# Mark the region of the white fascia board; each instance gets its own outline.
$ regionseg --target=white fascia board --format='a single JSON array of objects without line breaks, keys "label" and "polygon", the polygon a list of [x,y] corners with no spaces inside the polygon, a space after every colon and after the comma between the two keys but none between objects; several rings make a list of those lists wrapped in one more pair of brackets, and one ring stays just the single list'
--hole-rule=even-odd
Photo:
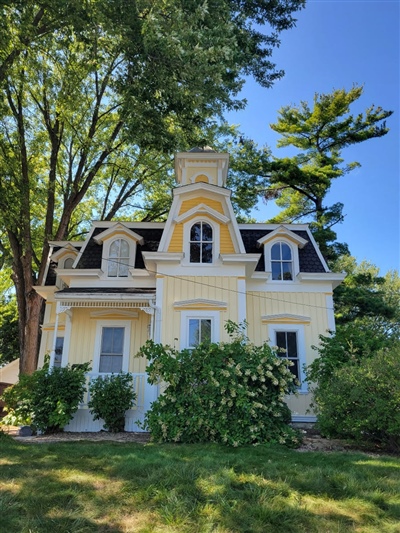
[{"label": "white fascia board", "polygon": [[63,281],[69,285],[70,285],[71,279],[77,279],[81,278],[90,279],[99,279],[103,275],[103,271],[100,269],[60,269],[56,268],[55,271],[59,277]]},{"label": "white fascia board", "polygon": [[264,244],[269,241],[281,236],[282,237],[286,237],[293,241],[297,244],[299,248],[303,248],[307,244],[307,240],[302,238],[297,235],[292,231],[286,227],[282,225],[280,225],[270,233],[264,236],[257,241],[258,245],[260,246]]},{"label": "white fascia board", "polygon": [[129,228],[124,224],[120,222],[116,222],[110,227],[101,233],[97,235],[93,238],[97,244],[101,244],[111,235],[117,233],[121,233],[134,240],[140,244],[143,244],[143,237],[135,232]]},{"label": "white fascia board", "polygon": [[253,273],[260,258],[262,254],[247,254],[221,254],[220,256],[223,264],[228,264],[241,265],[245,267],[246,271],[246,276],[250,277]]},{"label": "white fascia board", "polygon": [[180,223],[193,216],[199,214],[205,214],[223,223],[223,224],[227,224],[230,220],[229,218],[206,205],[202,203],[197,206],[193,208],[179,216],[174,219],[174,223]]},{"label": "white fascia board", "polygon": [[[168,248],[170,240],[172,236],[173,231],[172,227],[174,223],[175,213],[178,215],[181,202],[179,198],[174,197],[164,229],[158,248],[158,252],[165,252]],[[143,254],[146,252],[142,252],[142,256]]]},{"label": "white fascia board", "polygon": [[157,273],[157,266],[159,263],[164,264],[175,264],[180,263],[182,259],[184,254],[179,252],[142,252],[142,254],[146,268],[150,273]]},{"label": "white fascia board", "polygon": [[135,228],[140,230],[140,228],[147,229],[161,229],[165,226],[165,222],[144,222],[136,221],[138,222],[126,221],[117,221],[119,222],[111,221],[93,221],[92,224],[91,230],[94,228],[103,228],[107,229],[112,225],[117,223],[124,224],[122,225],[129,229]]},{"label": "white fascia board", "polygon": [[263,230],[261,229],[270,230],[274,230],[281,226],[289,230],[295,231],[296,230],[306,231],[310,228],[308,224],[280,224],[274,223],[276,224],[268,223],[239,223],[238,225],[239,229],[252,229]]},{"label": "white fascia board", "polygon": [[129,273],[130,273],[132,277],[147,277],[151,275],[149,271],[145,269],[143,269],[129,268]]},{"label": "white fascia board", "polygon": [[189,197],[197,197],[199,192],[199,191],[208,193],[214,196],[215,194],[229,198],[232,194],[230,190],[220,186],[207,183],[203,182],[196,182],[196,183],[180,186],[174,189],[173,190],[173,196],[179,198],[182,194]]},{"label": "white fascia board", "polygon": [[35,286],[33,287],[36,292],[44,299],[47,301],[53,301],[54,299],[55,288],[54,284],[53,286]]},{"label": "white fascia board", "polygon": [[139,293],[137,294],[99,293],[94,294],[90,292],[85,293],[73,293],[65,294],[55,293],[55,299],[58,301],[69,302],[86,300],[95,301],[116,301],[154,301],[155,297],[155,294],[143,294]]},{"label": "white fascia board", "polygon": [[67,244],[63,246],[53,254],[50,257],[51,260],[55,262],[59,262],[57,261],[64,255],[68,253],[73,253],[78,256],[79,251],[78,249],[74,247],[71,243],[67,243]]},{"label": "white fascia board", "polygon": [[320,282],[324,283],[328,282],[332,283],[332,287],[335,288],[345,279],[346,275],[345,273],[334,273],[330,272],[320,273],[300,273],[296,276],[300,282]]}]

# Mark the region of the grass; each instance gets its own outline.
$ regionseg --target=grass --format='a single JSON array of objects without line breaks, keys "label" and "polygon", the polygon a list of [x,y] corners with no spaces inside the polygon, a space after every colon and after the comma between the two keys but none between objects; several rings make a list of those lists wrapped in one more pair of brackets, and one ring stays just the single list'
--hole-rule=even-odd
[{"label": "grass", "polygon": [[70,442],[51,444],[23,444],[0,434],[0,530],[8,533],[159,532],[227,533],[232,532],[264,533],[333,532],[393,533],[400,532],[400,457],[373,457],[359,453],[336,453],[298,452],[275,446],[246,447],[234,449],[213,445],[150,445],[110,443]]}]

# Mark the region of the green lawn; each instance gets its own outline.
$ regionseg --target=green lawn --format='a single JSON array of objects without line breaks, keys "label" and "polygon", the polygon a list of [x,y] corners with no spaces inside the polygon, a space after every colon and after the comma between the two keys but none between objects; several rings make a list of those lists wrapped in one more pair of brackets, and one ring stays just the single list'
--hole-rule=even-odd
[{"label": "green lawn", "polygon": [[24,444],[3,436],[0,440],[0,529],[3,533],[119,532],[246,532],[250,533],[283,532],[400,532],[400,457],[372,457],[359,453],[301,453],[280,447],[261,446],[232,449],[214,445],[153,445],[77,442],[50,444]]}]

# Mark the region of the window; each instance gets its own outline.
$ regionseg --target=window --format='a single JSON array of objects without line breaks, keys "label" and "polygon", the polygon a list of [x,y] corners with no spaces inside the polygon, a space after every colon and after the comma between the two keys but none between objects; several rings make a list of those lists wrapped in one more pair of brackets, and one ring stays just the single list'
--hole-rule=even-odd
[{"label": "window", "polygon": [[118,373],[122,371],[123,356],[124,350],[124,339],[125,327],[103,327],[102,330],[101,346],[100,351],[100,357],[99,372],[112,373]]},{"label": "window", "polygon": [[192,225],[190,231],[190,263],[213,263],[213,231],[211,225],[205,222],[201,221]]},{"label": "window", "polygon": [[283,242],[277,242],[272,246],[271,251],[271,258],[272,280],[293,280],[293,268],[292,253],[291,249],[289,245]]},{"label": "window", "polygon": [[64,269],[72,269],[73,267],[74,259],[72,258],[66,258],[64,262]]},{"label": "window", "polygon": [[182,311],[181,316],[181,334],[180,349],[193,349],[201,343],[211,343],[219,341],[220,313],[219,311],[199,311]]},{"label": "window", "polygon": [[54,360],[54,367],[61,367],[62,357],[64,342],[64,337],[56,337],[55,351]]},{"label": "window", "polygon": [[201,318],[190,318],[188,326],[189,328],[189,339],[188,348],[194,348],[202,343],[209,344],[211,341],[211,332],[212,322],[211,318],[199,319]]},{"label": "window", "polygon": [[116,239],[111,243],[109,251],[108,264],[108,277],[128,277],[129,259],[129,245],[127,241],[123,239]]},{"label": "window", "polygon": [[279,356],[291,361],[294,365],[289,366],[289,370],[293,373],[298,380],[301,381],[299,358],[297,335],[297,331],[276,331],[276,345],[280,350],[278,353]]}]

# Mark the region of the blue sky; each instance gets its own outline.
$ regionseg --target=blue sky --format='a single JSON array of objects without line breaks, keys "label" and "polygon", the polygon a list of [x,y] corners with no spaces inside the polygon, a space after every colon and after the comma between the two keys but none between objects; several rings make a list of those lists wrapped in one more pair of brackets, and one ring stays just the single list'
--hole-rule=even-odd
[{"label": "blue sky", "polygon": [[[280,48],[275,51],[273,58],[278,67],[285,70],[285,77],[270,89],[264,89],[248,80],[241,96],[247,99],[248,104],[245,110],[227,115],[230,123],[240,124],[240,131],[261,145],[268,144],[277,156],[284,155],[283,149],[276,149],[277,135],[269,128],[269,124],[276,122],[278,108],[305,100],[311,103],[315,93],[329,93],[334,89],[349,89],[355,84],[364,85],[364,93],[351,110],[355,113],[362,112],[372,104],[395,112],[386,122],[391,131],[383,138],[370,140],[341,152],[346,162],[357,161],[363,166],[334,182],[326,203],[343,202],[346,219],[340,226],[336,226],[339,241],[347,242],[351,252],[359,261],[366,259],[380,267],[382,274],[393,268],[399,269],[400,209],[399,179],[400,175],[400,0],[308,0],[305,9],[299,13],[297,27],[282,34]],[[274,205],[261,204],[254,214],[259,221],[264,221],[275,213]]]}]

